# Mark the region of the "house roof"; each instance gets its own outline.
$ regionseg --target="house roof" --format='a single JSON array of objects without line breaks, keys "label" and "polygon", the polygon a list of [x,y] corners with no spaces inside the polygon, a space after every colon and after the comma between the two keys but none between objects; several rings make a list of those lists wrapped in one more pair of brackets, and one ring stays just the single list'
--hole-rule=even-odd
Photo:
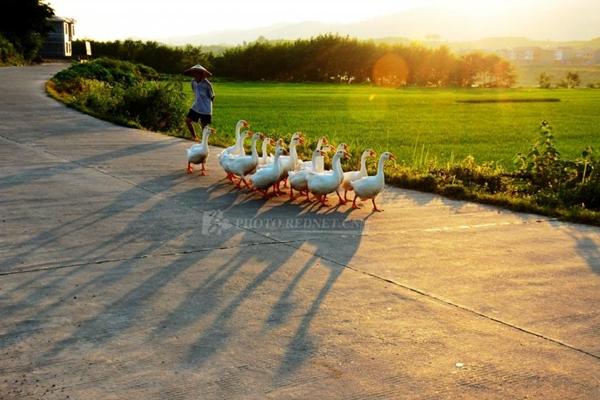
[{"label": "house roof", "polygon": [[56,22],[61,22],[74,23],[77,21],[73,18],[63,17],[58,16],[54,16],[48,19],[51,21]]}]

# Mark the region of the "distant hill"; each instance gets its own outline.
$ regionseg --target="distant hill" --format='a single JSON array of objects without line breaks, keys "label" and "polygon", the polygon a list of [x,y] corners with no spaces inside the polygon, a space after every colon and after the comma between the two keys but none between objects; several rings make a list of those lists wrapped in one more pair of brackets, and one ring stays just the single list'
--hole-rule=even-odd
[{"label": "distant hill", "polygon": [[[165,38],[161,41],[170,44],[216,45],[221,44],[233,45],[254,41],[260,37],[272,40],[306,38],[323,33],[336,33],[364,39],[376,38],[381,41],[397,40],[403,42],[418,40],[426,43],[439,44],[450,43],[454,46],[493,49],[528,46],[555,46],[557,42],[574,47],[592,46],[600,48],[600,13],[594,12],[597,8],[596,0],[572,0],[568,6],[558,12],[552,7],[552,2],[541,3],[535,15],[530,15],[526,8],[520,6],[515,2],[502,7],[499,12],[478,15],[466,13],[456,9],[454,2],[439,2],[434,6],[422,7],[351,23],[341,24],[331,24],[313,21],[279,24],[251,29],[218,31],[190,36]],[[591,40],[565,41],[561,38],[594,38],[598,38]],[[544,38],[547,40],[534,40],[526,38]],[[478,39],[485,36],[489,39]]]}]

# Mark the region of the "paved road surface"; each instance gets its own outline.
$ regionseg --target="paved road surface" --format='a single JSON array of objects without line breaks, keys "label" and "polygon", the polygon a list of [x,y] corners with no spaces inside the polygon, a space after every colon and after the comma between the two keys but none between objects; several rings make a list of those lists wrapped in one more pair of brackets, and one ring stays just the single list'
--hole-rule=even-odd
[{"label": "paved road surface", "polygon": [[0,69],[0,399],[309,399],[600,399],[600,229],[404,190],[389,189],[383,198],[384,213],[371,215],[368,209],[352,212],[346,207],[327,209],[285,199],[266,202],[253,195],[237,192],[224,182],[213,150],[208,178],[184,175],[184,152],[190,143],[163,135],[115,126],[68,109],[44,95],[43,84],[61,65]]}]

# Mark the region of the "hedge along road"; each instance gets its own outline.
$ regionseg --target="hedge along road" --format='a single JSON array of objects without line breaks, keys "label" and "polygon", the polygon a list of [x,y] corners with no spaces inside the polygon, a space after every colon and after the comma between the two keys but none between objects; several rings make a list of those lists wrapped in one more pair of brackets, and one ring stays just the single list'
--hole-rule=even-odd
[{"label": "hedge along road", "polygon": [[417,192],[388,188],[381,201],[384,213],[371,215],[367,208],[353,212],[344,206],[327,209],[282,198],[265,201],[252,194],[236,192],[225,182],[216,162],[217,147],[211,154],[208,177],[186,176],[184,153],[190,142],[158,134],[120,127],[81,114],[45,97],[42,84],[63,65],[0,68],[0,163],[0,358],[0,398],[210,398],[596,398],[600,397],[600,230]]}]

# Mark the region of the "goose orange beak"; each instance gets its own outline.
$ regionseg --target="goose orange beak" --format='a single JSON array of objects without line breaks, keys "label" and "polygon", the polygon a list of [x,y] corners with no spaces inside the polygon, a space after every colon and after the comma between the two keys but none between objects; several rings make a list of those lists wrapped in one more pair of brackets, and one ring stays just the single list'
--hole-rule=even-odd
[{"label": "goose orange beak", "polygon": [[397,161],[396,157],[392,154],[390,152],[390,158],[388,159],[395,161]]}]

